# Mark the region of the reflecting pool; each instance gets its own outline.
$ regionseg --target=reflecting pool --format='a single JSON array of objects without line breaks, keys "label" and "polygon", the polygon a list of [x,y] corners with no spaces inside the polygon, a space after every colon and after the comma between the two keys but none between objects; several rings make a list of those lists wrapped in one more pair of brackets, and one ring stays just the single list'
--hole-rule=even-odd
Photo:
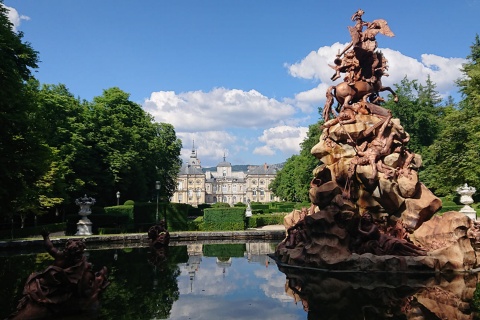
[{"label": "reflecting pool", "polygon": [[[95,271],[104,266],[108,267],[110,285],[101,297],[101,305],[94,318],[99,319],[475,319],[475,297],[478,280],[477,274],[440,276],[431,275],[405,274],[330,273],[286,267],[277,264],[267,255],[274,252],[277,243],[262,242],[251,243],[206,244],[197,243],[171,245],[167,250],[153,250],[145,248],[88,249],[87,256]],[[34,271],[41,271],[51,264],[52,260],[47,253],[17,255],[0,255],[0,319],[4,318],[14,311],[22,294],[23,286],[28,275]],[[91,315],[76,315],[73,319],[92,319]]]}]

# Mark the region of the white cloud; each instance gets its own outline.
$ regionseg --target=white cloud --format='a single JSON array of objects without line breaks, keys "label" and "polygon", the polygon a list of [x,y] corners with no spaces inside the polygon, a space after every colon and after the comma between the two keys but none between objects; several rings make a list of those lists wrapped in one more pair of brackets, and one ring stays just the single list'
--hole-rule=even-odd
[{"label": "white cloud", "polygon": [[[391,86],[393,90],[393,85],[399,83],[406,75],[409,80],[417,80],[424,85],[429,75],[432,81],[436,84],[438,92],[444,97],[456,92],[455,80],[463,76],[460,69],[467,60],[460,58],[448,58],[442,57],[432,54],[421,54],[421,61],[404,55],[398,51],[380,48],[379,50],[383,52],[388,61],[389,68],[388,72],[391,76],[382,78],[382,82],[384,86]],[[286,64],[289,73],[294,77],[308,79],[312,79],[319,82],[317,86],[309,90],[297,93],[295,96],[295,102],[290,102],[305,112],[310,112],[314,106],[321,105],[325,100],[325,94],[328,87],[336,83],[340,83],[339,79],[334,83],[329,79],[333,74],[333,70],[327,64],[332,64],[335,56],[339,50],[343,49],[346,44],[335,43],[331,46],[325,46],[311,52],[303,59],[299,62],[290,65]]]},{"label": "white cloud", "polygon": [[308,127],[302,127],[278,126],[276,127],[270,128],[263,131],[263,135],[259,139],[259,141],[263,142],[265,145],[261,147],[257,147],[253,152],[254,154],[271,155],[272,150],[278,150],[285,154],[289,154],[298,153],[300,150],[300,143],[307,137]]},{"label": "white cloud", "polygon": [[205,132],[177,132],[177,137],[182,140],[183,147],[181,151],[181,155],[182,159],[189,159],[193,147],[197,150],[198,158],[202,161],[202,165],[206,162],[216,164],[222,161],[224,155],[228,157],[231,155],[231,151],[234,145],[236,150],[238,150],[238,145],[242,143],[242,141],[238,141],[237,137],[225,131],[209,131]]},{"label": "white cloud", "polygon": [[150,97],[144,101],[144,108],[155,117],[157,122],[165,122],[173,124],[177,131],[196,132],[200,131],[219,130],[230,128],[261,128],[277,123],[283,119],[293,117],[296,108],[288,104],[265,96],[254,90],[246,91],[232,89],[216,88],[209,92],[196,91],[177,94],[171,91],[165,91],[153,92]]},{"label": "white cloud", "polygon": [[22,20],[30,20],[30,18],[29,17],[24,15],[20,15],[16,9],[11,7],[5,6],[4,6],[7,10],[7,15],[9,20],[13,25],[13,31],[17,31],[19,26],[20,26]]}]

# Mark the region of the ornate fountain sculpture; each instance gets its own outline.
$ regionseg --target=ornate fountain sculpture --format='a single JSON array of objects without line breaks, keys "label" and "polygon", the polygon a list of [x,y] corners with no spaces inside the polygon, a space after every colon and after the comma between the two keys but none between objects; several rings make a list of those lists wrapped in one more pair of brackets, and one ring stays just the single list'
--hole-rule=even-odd
[{"label": "ornate fountain sculpture", "polygon": [[[425,272],[470,271],[480,267],[480,260],[472,246],[478,228],[466,214],[451,211],[439,216],[434,214],[441,208],[443,202],[418,180],[418,170],[422,164],[421,156],[408,149],[410,137],[398,119],[394,119],[390,111],[381,106],[384,100],[379,93],[383,91],[389,91],[397,103],[396,93],[390,88],[382,86],[381,77],[387,76],[388,62],[383,53],[377,50],[376,35],[394,36],[385,20],[379,19],[369,22],[363,21],[364,10],[359,10],[351,17],[355,25],[349,29],[352,40],[334,59],[332,81],[338,80],[345,73],[344,81],[329,88],[326,93],[327,98],[323,111],[323,131],[318,143],[312,148],[311,153],[323,163],[314,170],[309,193],[311,206],[306,217],[288,226],[286,239],[276,247],[275,257],[280,264],[331,270],[367,271],[421,271]],[[335,99],[339,105],[332,109]]]},{"label": "ornate fountain sculpture", "polygon": [[472,197],[472,196],[476,191],[477,190],[473,187],[469,186],[466,182],[463,186],[457,188],[457,193],[461,196],[460,201],[465,206],[459,211],[461,212],[468,216],[468,217],[474,221],[476,221],[476,211],[469,205],[475,202],[474,201]]},{"label": "ornate fountain sculpture", "polygon": [[97,201],[91,197],[87,197],[87,195],[83,196],[85,197],[75,199],[75,205],[81,206],[80,207],[79,215],[82,217],[77,224],[77,233],[74,235],[92,235],[92,223],[87,216],[91,214],[91,206]]}]

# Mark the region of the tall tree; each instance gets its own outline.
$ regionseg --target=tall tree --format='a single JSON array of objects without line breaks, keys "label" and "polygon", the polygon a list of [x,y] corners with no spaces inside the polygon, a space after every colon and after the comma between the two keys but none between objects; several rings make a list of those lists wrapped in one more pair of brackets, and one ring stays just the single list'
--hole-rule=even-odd
[{"label": "tall tree", "polygon": [[440,96],[436,90],[436,86],[429,76],[425,85],[419,84],[417,80],[409,80],[406,76],[396,87],[396,92],[400,101],[396,103],[391,99],[385,103],[385,107],[391,110],[394,117],[400,119],[401,124],[410,135],[411,139],[408,145],[411,150],[417,153],[422,154],[425,147],[429,146],[434,141],[438,134],[439,130],[438,123],[439,119],[443,114],[443,109],[440,104],[442,100]]},{"label": "tall tree", "polygon": [[27,86],[27,81],[32,78],[31,70],[37,68],[38,54],[29,43],[22,41],[23,33],[13,31],[13,26],[7,15],[7,10],[0,0],[0,204],[0,216],[5,218],[12,215],[16,211],[24,211],[31,205],[29,197],[25,197],[26,193],[30,194],[38,178],[44,174],[48,168],[49,149],[45,145],[42,134],[43,128],[39,126],[38,113],[33,102],[34,93],[31,86]]},{"label": "tall tree", "polygon": [[291,156],[286,162],[282,169],[277,173],[276,177],[270,186],[271,189],[275,195],[288,201],[301,201],[308,202],[309,200],[308,194],[310,182],[313,177],[312,170],[320,163],[310,152],[313,146],[318,143],[321,133],[320,126],[323,122],[320,122],[309,126],[306,139],[300,144],[301,149],[300,154]]},{"label": "tall tree", "polygon": [[77,175],[75,170],[83,153],[89,153],[88,148],[85,144],[86,127],[85,112],[88,108],[87,104],[74,97],[62,83],[58,85],[43,85],[38,91],[36,100],[41,118],[39,120],[43,123],[45,139],[52,153],[49,170],[37,183],[40,207],[44,209],[54,208],[58,210],[61,205],[67,203],[72,203],[75,196],[85,183],[82,176]]},{"label": "tall tree", "polygon": [[480,39],[477,34],[467,61],[463,66],[462,71],[465,76],[457,81],[463,99],[459,105],[459,109],[449,109],[442,123],[442,130],[437,139],[428,149],[431,156],[431,164],[426,167],[430,181],[430,186],[440,195],[454,194],[457,187],[466,183],[476,186],[480,186]]},{"label": "tall tree", "polygon": [[161,182],[161,187],[160,194],[165,197],[170,198],[175,191],[177,178],[182,162],[180,156],[182,145],[181,140],[177,138],[174,128],[171,124],[161,123],[155,123],[156,133],[157,133],[154,139],[152,140],[150,150],[152,154],[153,164],[156,168],[157,180]]}]

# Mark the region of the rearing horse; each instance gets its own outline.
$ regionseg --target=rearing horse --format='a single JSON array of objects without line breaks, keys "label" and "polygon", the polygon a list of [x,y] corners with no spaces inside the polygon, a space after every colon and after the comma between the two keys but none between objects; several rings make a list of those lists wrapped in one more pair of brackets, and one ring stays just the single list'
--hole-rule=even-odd
[{"label": "rearing horse", "polygon": [[[368,82],[364,81],[356,81],[354,85],[350,85],[346,82],[342,82],[336,86],[332,86],[327,89],[326,95],[327,99],[323,111],[323,117],[325,121],[328,121],[330,117],[330,113],[332,112],[333,98],[334,97],[342,108],[348,104],[357,102],[361,100],[365,95],[374,93],[378,95],[379,92],[388,91],[394,96],[394,101],[398,103],[398,97],[396,93],[388,86],[384,87],[379,79],[372,84]],[[334,92],[332,95],[332,91]]]}]

